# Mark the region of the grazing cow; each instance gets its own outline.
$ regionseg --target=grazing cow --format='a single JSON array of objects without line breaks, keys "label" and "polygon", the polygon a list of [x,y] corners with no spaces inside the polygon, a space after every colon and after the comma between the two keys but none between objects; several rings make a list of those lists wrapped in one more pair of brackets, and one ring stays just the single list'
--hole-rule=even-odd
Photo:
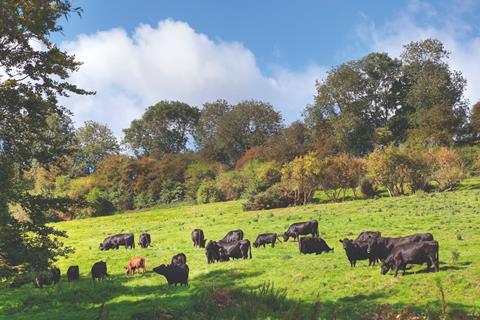
[{"label": "grazing cow", "polygon": [[434,236],[430,233],[420,233],[402,237],[393,238],[387,237],[381,237],[369,239],[368,244],[367,252],[371,254],[375,257],[383,261],[389,256],[395,247],[408,243],[411,243],[425,241],[432,241]]},{"label": "grazing cow", "polygon": [[135,248],[134,236],[131,232],[126,234],[119,234],[105,238],[103,242],[103,243],[100,244],[99,248],[100,250],[119,249],[119,246],[125,246],[126,249],[131,248]]},{"label": "grazing cow", "polygon": [[107,271],[107,266],[106,262],[105,262],[102,261],[94,263],[94,264],[91,269],[91,273],[93,281],[97,280],[99,281],[104,279],[104,277],[108,276]]},{"label": "grazing cow", "polygon": [[439,272],[439,254],[438,256],[439,245],[437,241],[422,241],[420,242],[407,243],[396,247],[393,251],[385,260],[382,264],[381,270],[381,274],[385,275],[389,270],[395,268],[395,278],[398,274],[398,270],[402,269],[405,275],[406,267],[409,264],[422,264],[427,263],[427,269],[430,269],[433,264],[435,272]]},{"label": "grazing cow", "polygon": [[205,254],[207,258],[207,263],[210,264],[220,260],[220,258],[219,254],[220,248],[217,242],[215,241],[210,240],[206,246],[205,249]]},{"label": "grazing cow", "polygon": [[272,248],[274,247],[277,240],[280,242],[281,242],[277,234],[275,233],[266,233],[258,235],[254,243],[253,244],[254,247],[257,248],[262,245],[265,249],[266,244],[271,244]]},{"label": "grazing cow", "polygon": [[323,252],[327,252],[334,251],[334,249],[329,247],[325,241],[323,239],[319,238],[302,237],[299,241],[299,249],[300,253],[306,254],[310,254],[314,253],[316,254],[320,254]]},{"label": "grazing cow", "polygon": [[131,258],[128,264],[125,268],[125,271],[127,275],[133,274],[136,272],[140,272],[140,270],[141,270],[143,274],[146,270],[146,265],[145,258],[143,257],[137,257],[137,256]]},{"label": "grazing cow", "polygon": [[218,254],[220,261],[224,261],[228,258],[238,259],[243,258],[243,259],[252,258],[251,249],[251,245],[249,240],[246,239],[244,240],[229,242],[219,241],[218,244],[220,248]]},{"label": "grazing cow", "polygon": [[139,237],[139,243],[138,243],[141,248],[149,248],[147,247],[151,246],[151,237],[149,233],[142,233]]},{"label": "grazing cow", "polygon": [[359,242],[349,239],[342,239],[344,240],[339,240],[342,244],[345,251],[348,259],[352,267],[356,267],[356,260],[364,260],[369,259],[369,266],[374,265],[376,261],[375,257],[367,252],[368,246],[367,242]]},{"label": "grazing cow", "polygon": [[290,226],[283,236],[285,242],[288,241],[289,237],[291,237],[295,240],[298,240],[300,234],[301,235],[306,235],[311,234],[313,238],[314,237],[319,237],[318,225],[318,221],[317,220],[313,220],[311,221],[294,223],[290,225]]},{"label": "grazing cow", "polygon": [[80,280],[79,279],[79,266],[70,266],[67,271],[67,277],[69,282],[74,281]]},{"label": "grazing cow", "polygon": [[244,234],[244,232],[240,229],[236,229],[238,230],[229,231],[223,239],[219,241],[226,242],[230,242],[243,240]]},{"label": "grazing cow", "polygon": [[187,264],[182,265],[184,266],[171,265],[167,265],[163,264],[154,268],[153,271],[164,276],[169,284],[167,285],[172,285],[172,284],[176,286],[178,284],[187,286],[188,282],[189,268]]},{"label": "grazing cow", "polygon": [[34,284],[36,288],[41,288],[45,285],[56,284],[60,281],[60,269],[54,267],[50,269],[50,272],[40,272],[36,274],[34,280]]},{"label": "grazing cow", "polygon": [[178,254],[173,256],[171,261],[171,265],[181,266],[186,265],[187,259],[185,254],[184,253],[180,253]]},{"label": "grazing cow", "polygon": [[361,232],[358,237],[353,241],[358,242],[367,242],[371,239],[377,238],[381,236],[381,232],[377,231],[363,231],[365,232]]},{"label": "grazing cow", "polygon": [[194,246],[194,247],[205,248],[206,239],[205,239],[203,230],[199,229],[194,229],[191,235]]}]

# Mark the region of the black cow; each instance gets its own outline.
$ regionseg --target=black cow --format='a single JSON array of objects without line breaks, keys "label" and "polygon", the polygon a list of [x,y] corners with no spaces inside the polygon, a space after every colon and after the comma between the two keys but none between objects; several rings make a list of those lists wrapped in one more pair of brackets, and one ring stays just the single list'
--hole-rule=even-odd
[{"label": "black cow", "polygon": [[439,245],[437,241],[421,241],[419,242],[407,243],[396,247],[393,251],[385,260],[382,264],[381,270],[381,274],[385,275],[389,270],[395,268],[395,278],[398,274],[398,270],[402,269],[404,275],[408,264],[422,264],[427,263],[427,269],[430,269],[433,264],[435,272],[439,272],[439,257],[438,253],[439,249]]},{"label": "black cow", "polygon": [[108,276],[107,271],[107,266],[106,262],[105,262],[102,261],[94,263],[94,264],[91,269],[91,273],[93,281],[97,280],[99,281],[104,279],[104,277]]},{"label": "black cow", "polygon": [[187,259],[185,254],[184,253],[180,253],[172,257],[171,264],[172,265],[181,266],[186,265]]},{"label": "black cow", "polygon": [[119,246],[125,246],[126,249],[131,248],[135,248],[134,236],[131,232],[126,234],[119,234],[105,238],[103,242],[103,243],[100,244],[99,248],[100,250],[119,249]]},{"label": "black cow", "polygon": [[203,230],[201,229],[195,229],[192,231],[192,235],[191,235],[194,246],[194,247],[205,248],[206,239],[205,239]]},{"label": "black cow", "polygon": [[205,254],[207,258],[207,262],[208,264],[213,263],[220,260],[220,247],[216,241],[214,241],[210,240],[206,246],[205,249]]},{"label": "black cow", "polygon": [[229,231],[223,239],[219,241],[226,242],[230,242],[243,240],[244,234],[244,232],[240,229],[236,229],[238,230]]},{"label": "black cow", "polygon": [[229,242],[219,241],[218,246],[220,247],[218,255],[219,255],[219,260],[222,261],[228,260],[227,258],[239,259],[241,258],[245,259],[252,258],[251,249],[251,245],[249,239],[244,240]]},{"label": "black cow", "polygon": [[147,247],[151,246],[151,235],[148,233],[142,233],[139,237],[139,243],[138,243],[141,248],[149,248]]},{"label": "black cow", "polygon": [[300,234],[301,235],[306,235],[311,234],[313,238],[314,237],[319,237],[318,225],[318,221],[317,220],[313,220],[311,221],[294,223],[290,225],[290,226],[283,236],[285,242],[288,241],[289,237],[291,237],[295,240],[298,240]]},{"label": "black cow", "polygon": [[381,236],[381,232],[377,231],[363,231],[365,232],[361,232],[358,237],[353,241],[358,242],[367,242],[371,239],[377,238]]},{"label": "black cow", "polygon": [[349,239],[342,239],[344,240],[339,240],[342,244],[348,259],[352,267],[356,267],[356,260],[364,260],[369,259],[369,266],[375,265],[376,260],[373,255],[368,253],[368,243]]},{"label": "black cow", "polygon": [[310,254],[314,253],[316,254],[320,254],[323,252],[327,252],[334,251],[334,249],[329,247],[325,241],[323,239],[319,238],[302,237],[299,241],[299,249],[300,253],[306,254]]},{"label": "black cow", "polygon": [[35,287],[40,288],[41,288],[45,285],[56,284],[60,281],[61,276],[60,273],[60,269],[54,267],[52,268],[51,268],[49,272],[40,272],[35,275],[34,282]]},{"label": "black cow", "polygon": [[408,243],[411,243],[423,241],[432,241],[434,236],[430,233],[420,233],[402,237],[393,238],[387,237],[383,237],[373,238],[368,241],[368,245],[367,252],[372,254],[374,257],[379,259],[383,261],[390,255],[395,247]]},{"label": "black cow", "polygon": [[69,282],[74,281],[80,280],[79,279],[79,266],[70,266],[67,271],[67,278]]},{"label": "black cow", "polygon": [[262,245],[265,249],[266,244],[271,244],[272,248],[274,247],[277,240],[280,242],[281,242],[277,234],[275,233],[266,233],[258,235],[254,243],[253,244],[254,247],[257,248]]},{"label": "black cow", "polygon": [[188,282],[189,268],[187,264],[182,265],[184,266],[172,265],[167,265],[163,264],[154,268],[153,271],[164,276],[167,280],[168,284],[170,285],[174,284],[175,286],[178,284],[187,286]]}]

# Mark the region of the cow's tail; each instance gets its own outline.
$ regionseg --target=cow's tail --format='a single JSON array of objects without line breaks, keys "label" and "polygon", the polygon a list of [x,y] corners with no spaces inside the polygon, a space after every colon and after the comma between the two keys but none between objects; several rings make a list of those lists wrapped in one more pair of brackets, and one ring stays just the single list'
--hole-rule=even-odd
[{"label": "cow's tail", "polygon": [[279,242],[283,242],[280,240],[280,236],[277,234],[276,233],[277,239]]}]

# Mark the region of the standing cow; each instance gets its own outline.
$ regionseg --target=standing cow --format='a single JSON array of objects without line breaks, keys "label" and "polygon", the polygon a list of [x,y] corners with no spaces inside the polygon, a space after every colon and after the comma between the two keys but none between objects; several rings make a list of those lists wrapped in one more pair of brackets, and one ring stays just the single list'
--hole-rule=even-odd
[{"label": "standing cow", "polygon": [[205,238],[204,233],[202,229],[194,229],[191,235],[194,247],[205,248],[206,239]]},{"label": "standing cow", "polygon": [[371,239],[368,241],[368,245],[367,252],[377,258],[383,261],[390,255],[395,247],[405,244],[410,243],[425,241],[430,241],[434,240],[432,233],[420,233],[416,234],[410,235],[409,236],[393,238],[387,237],[380,237]]},{"label": "standing cow", "polygon": [[148,233],[142,233],[139,237],[139,243],[138,243],[141,248],[149,248],[147,247],[151,246],[151,235]]},{"label": "standing cow", "polygon": [[290,226],[283,236],[285,242],[288,241],[289,237],[291,237],[295,240],[298,240],[300,234],[301,235],[306,235],[311,234],[313,238],[314,237],[319,237],[318,222],[317,220],[313,220],[311,221],[294,223],[290,225]]},{"label": "standing cow", "polygon": [[243,240],[244,236],[244,232],[240,229],[236,229],[238,230],[229,231],[223,239],[219,241],[226,242],[230,242]]},{"label": "standing cow", "polygon": [[187,259],[185,254],[184,253],[180,253],[178,254],[173,256],[171,261],[171,265],[180,266],[186,265]]},{"label": "standing cow", "polygon": [[67,278],[69,282],[74,281],[80,280],[79,279],[79,266],[70,266],[67,271]]},{"label": "standing cow", "polygon": [[163,264],[154,268],[153,271],[164,276],[166,279],[169,285],[176,285],[178,284],[188,286],[189,267],[186,263],[182,266],[172,265],[167,265]]},{"label": "standing cow", "polygon": [[129,262],[125,269],[126,274],[128,275],[140,272],[140,270],[141,270],[143,274],[146,270],[146,265],[145,258],[143,257],[132,257]]},{"label": "standing cow", "polygon": [[91,269],[92,280],[97,281],[95,280],[99,281],[103,280],[107,275],[108,277],[107,270],[107,266],[106,262],[100,261],[100,262],[95,262]]},{"label": "standing cow", "polygon": [[277,241],[281,242],[277,234],[275,233],[266,233],[258,235],[253,245],[256,248],[263,245],[264,249],[266,245],[267,244],[271,244],[272,249],[275,245],[276,241]]},{"label": "standing cow", "polygon": [[419,242],[413,242],[400,245],[394,248],[392,252],[385,260],[382,264],[381,270],[381,274],[385,275],[389,270],[395,268],[395,277],[397,276],[400,269],[403,270],[403,274],[405,274],[407,264],[422,264],[426,263],[429,270],[433,264],[435,272],[439,272],[439,257],[438,253],[439,249],[439,245],[437,241],[421,241]]}]

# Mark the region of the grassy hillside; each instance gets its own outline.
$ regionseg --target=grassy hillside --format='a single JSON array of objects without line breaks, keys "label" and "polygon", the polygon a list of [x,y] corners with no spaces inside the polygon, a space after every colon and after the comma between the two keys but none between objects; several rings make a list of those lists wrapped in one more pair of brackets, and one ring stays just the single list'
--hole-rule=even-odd
[{"label": "grassy hillside", "polygon": [[[60,223],[56,227],[68,231],[69,237],[66,243],[76,249],[75,253],[57,263],[64,275],[69,265],[79,264],[83,279],[78,283],[61,282],[58,286],[39,290],[28,284],[19,289],[0,288],[0,319],[132,319],[213,318],[333,318],[346,319],[369,318],[378,313],[385,315],[401,312],[421,313],[433,319],[441,314],[440,286],[444,291],[447,311],[455,318],[461,314],[480,315],[480,199],[479,180],[469,180],[457,192],[422,194],[406,197],[360,200],[341,203],[312,205],[256,212],[242,212],[241,202],[232,202],[162,209]],[[440,273],[424,273],[425,266],[413,266],[406,276],[380,275],[379,267],[368,267],[367,261],[358,262],[356,268],[351,268],[338,240],[345,237],[356,237],[362,230],[380,230],[386,236],[396,236],[419,232],[432,232],[440,244]],[[280,243],[277,247],[253,249],[253,259],[208,265],[203,249],[194,249],[190,237],[191,230],[198,227],[204,229],[207,239],[219,239],[229,230],[241,228],[253,243],[257,234],[265,232],[283,232],[290,223],[317,218],[322,236],[335,249],[334,253],[318,255],[299,255],[297,243]],[[124,267],[132,255],[146,256],[148,269],[170,261],[171,256],[180,252],[186,253],[190,270],[190,287],[169,288],[162,276],[153,273],[131,276],[124,275]],[[151,233],[154,247],[147,249],[121,250],[104,252],[98,250],[99,243],[106,236],[121,232],[134,232],[137,240],[138,234],[144,231]],[[107,261],[111,278],[100,284],[92,284],[89,274],[90,266],[98,260]]]}]

